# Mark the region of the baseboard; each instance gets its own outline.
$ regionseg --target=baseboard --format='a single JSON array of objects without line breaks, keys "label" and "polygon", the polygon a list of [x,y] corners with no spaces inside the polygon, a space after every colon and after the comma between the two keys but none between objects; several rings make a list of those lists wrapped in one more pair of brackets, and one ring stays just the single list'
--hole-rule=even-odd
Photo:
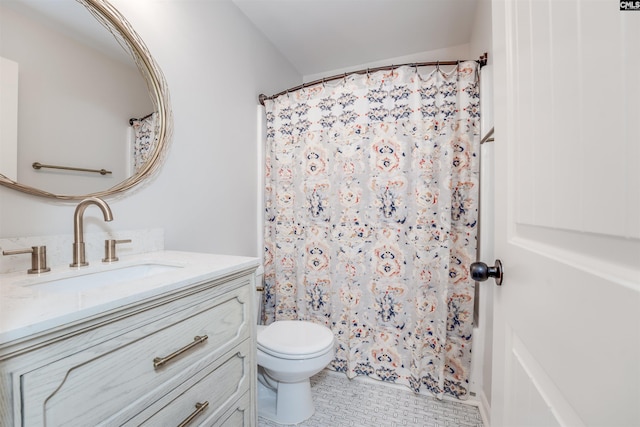
[{"label": "baseboard", "polygon": [[491,425],[490,417],[491,411],[490,405],[486,396],[482,389],[479,394],[478,406],[483,423],[485,427],[490,427]]}]

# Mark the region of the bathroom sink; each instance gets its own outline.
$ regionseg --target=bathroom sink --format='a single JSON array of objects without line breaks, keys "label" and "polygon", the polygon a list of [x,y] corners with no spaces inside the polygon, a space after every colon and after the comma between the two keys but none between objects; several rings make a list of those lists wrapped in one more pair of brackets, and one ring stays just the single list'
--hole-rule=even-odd
[{"label": "bathroom sink", "polygon": [[33,290],[59,293],[76,292],[124,283],[135,280],[148,278],[156,275],[173,271],[183,268],[182,266],[156,263],[145,263],[105,270],[89,272],[62,278],[49,280],[26,286]]}]

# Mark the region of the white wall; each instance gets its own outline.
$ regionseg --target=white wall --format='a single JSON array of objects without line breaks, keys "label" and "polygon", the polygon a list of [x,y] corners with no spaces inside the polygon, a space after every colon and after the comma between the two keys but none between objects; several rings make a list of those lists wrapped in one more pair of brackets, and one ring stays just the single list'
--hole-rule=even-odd
[{"label": "white wall", "polygon": [[[174,117],[174,137],[166,162],[155,178],[121,197],[108,199],[114,214],[114,222],[102,223],[100,212],[91,208],[86,211],[86,231],[165,228],[165,246],[170,249],[256,256],[256,182],[257,178],[256,117],[257,95],[262,92],[272,93],[301,82],[302,78],[270,43],[266,41],[230,1],[159,2],[152,0],[111,0],[112,4],[124,14],[145,42],[165,74],[171,94]],[[46,235],[72,233],[72,220],[75,203],[63,203],[26,195],[0,186],[0,237]]]},{"label": "white wall", "polygon": [[381,66],[419,62],[455,60],[462,59],[477,59],[478,55],[471,57],[468,44],[463,44],[435,50],[420,52],[415,54],[390,58],[368,63],[358,64],[345,68],[333,70],[326,73],[309,75],[304,75],[304,82],[310,82],[334,75],[338,75],[368,68],[373,68]]}]

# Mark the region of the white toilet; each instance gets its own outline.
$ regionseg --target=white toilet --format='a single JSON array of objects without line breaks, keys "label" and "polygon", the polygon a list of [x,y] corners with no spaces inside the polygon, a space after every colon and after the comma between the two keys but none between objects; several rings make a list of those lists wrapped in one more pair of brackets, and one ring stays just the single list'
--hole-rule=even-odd
[{"label": "white toilet", "polygon": [[[314,412],[309,378],[328,366],[334,355],[334,336],[329,328],[306,321],[285,320],[275,322],[267,326],[258,325],[257,342],[258,388],[258,412],[260,416],[280,424],[297,424],[309,418]],[[262,277],[258,276],[259,282]]]}]

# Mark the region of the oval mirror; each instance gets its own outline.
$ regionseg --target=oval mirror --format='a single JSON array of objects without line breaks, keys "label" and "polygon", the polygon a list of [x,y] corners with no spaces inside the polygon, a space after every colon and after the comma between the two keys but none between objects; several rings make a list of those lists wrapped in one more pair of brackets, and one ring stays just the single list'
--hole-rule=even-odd
[{"label": "oval mirror", "polygon": [[152,174],[160,164],[169,142],[171,121],[168,89],[163,75],[143,42],[123,16],[107,0],[63,0],[52,2],[37,0],[3,0],[0,4],[0,154],[0,184],[33,195],[71,200],[94,196],[104,197],[130,189]]}]

